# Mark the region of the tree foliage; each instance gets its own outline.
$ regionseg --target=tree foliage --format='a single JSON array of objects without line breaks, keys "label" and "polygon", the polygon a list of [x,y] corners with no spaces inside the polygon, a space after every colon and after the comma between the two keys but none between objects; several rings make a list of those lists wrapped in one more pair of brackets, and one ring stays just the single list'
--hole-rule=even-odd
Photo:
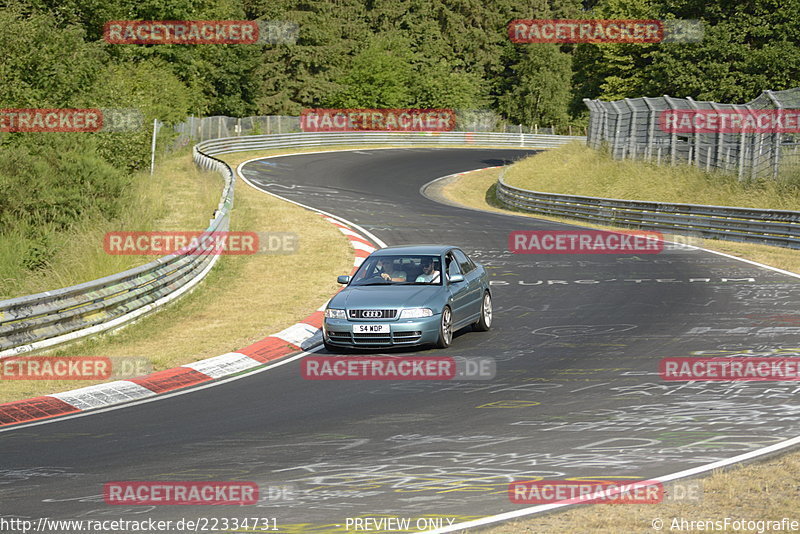
[{"label": "tree foliage", "polygon": [[[614,99],[665,94],[726,102],[748,102],[766,89],[785,89],[800,85],[800,0],[748,0],[742,3],[717,0],[341,0],[7,0],[0,14],[0,108],[135,108],[141,113],[145,127],[133,132],[88,134],[0,133],[0,225],[22,220],[34,238],[39,224],[64,229],[90,210],[113,217],[117,195],[125,189],[128,172],[146,167],[149,154],[149,126],[155,118],[172,124],[192,115],[298,114],[304,107],[442,107],[466,110],[490,109],[514,123],[564,126],[579,121],[587,113],[582,98]],[[701,20],[706,27],[704,39],[697,43],[572,45],[510,43],[505,29],[516,18],[640,18]],[[103,42],[102,29],[107,20],[273,20],[297,23],[300,32],[295,43],[247,45],[113,45]]]}]

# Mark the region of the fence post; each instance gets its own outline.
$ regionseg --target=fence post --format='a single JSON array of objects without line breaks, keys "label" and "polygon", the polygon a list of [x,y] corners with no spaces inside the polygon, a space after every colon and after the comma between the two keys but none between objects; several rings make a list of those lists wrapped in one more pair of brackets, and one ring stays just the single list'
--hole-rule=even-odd
[{"label": "fence post", "polygon": [[598,119],[596,109],[594,109],[593,105],[590,99],[584,98],[583,100],[584,104],[589,110],[590,113],[589,118],[589,123],[587,132],[586,136],[587,138],[587,146],[594,148],[594,127]]},{"label": "fence post", "polygon": [[[616,103],[617,102],[609,102],[609,103],[616,113],[614,139],[612,153],[612,159],[616,159],[617,148],[619,147],[620,125],[622,119],[621,112]],[[624,151],[623,149],[622,159],[624,159]]]},{"label": "fence post", "polygon": [[[700,165],[700,153],[701,135],[699,131],[695,131],[694,134],[694,162],[699,169]],[[691,97],[687,96],[686,100],[693,110],[696,111],[699,109],[695,101]],[[692,164],[691,157],[691,146],[690,151],[689,163]]]},{"label": "fence post", "polygon": [[[670,165],[674,166],[676,163],[677,137],[677,133],[673,127],[671,134],[670,143]],[[677,109],[673,105],[671,99],[668,95],[662,95],[669,108],[671,110]]]},{"label": "fence post", "polygon": [[648,127],[645,152],[645,159],[649,161],[652,159],[652,150],[655,137],[655,132],[656,110],[650,103],[647,97],[642,99],[648,108]]},{"label": "fence post", "polygon": [[745,149],[746,135],[742,127],[740,134],[739,157],[738,179],[741,181],[743,178],[744,171],[745,153]]},{"label": "fence post", "polygon": [[[771,156],[772,164],[772,175],[773,179],[777,179],[779,173],[782,147],[782,133],[779,128],[777,131],[772,133],[772,152]],[[778,115],[780,114],[783,108],[782,104],[775,96],[771,90],[766,90],[765,93],[770,99],[776,107]]]},{"label": "fence post", "polygon": [[158,131],[160,127],[158,119],[154,119],[153,124],[153,129],[151,145],[151,158],[150,175],[152,176],[154,173],[155,155],[157,135]]},{"label": "fence post", "polygon": [[636,153],[635,142],[635,130],[637,117],[636,108],[632,104],[630,98],[625,98],[624,100],[631,112],[630,126],[628,130],[629,140],[629,145],[628,152],[631,158],[635,158]]},{"label": "fence post", "polygon": [[[720,127],[716,139],[716,143],[715,168],[723,168],[722,163],[722,156],[723,146],[725,143],[725,133],[723,132],[723,128]],[[720,110],[715,102],[709,102],[710,105],[715,112],[719,112]]]}]

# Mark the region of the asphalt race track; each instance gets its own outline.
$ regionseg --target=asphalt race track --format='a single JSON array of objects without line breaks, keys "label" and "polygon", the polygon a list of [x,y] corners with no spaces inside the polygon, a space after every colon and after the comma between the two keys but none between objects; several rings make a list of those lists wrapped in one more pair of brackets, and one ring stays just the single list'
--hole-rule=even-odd
[{"label": "asphalt race track", "polygon": [[[506,489],[513,480],[587,477],[646,479],[705,464],[770,445],[800,434],[798,387],[786,382],[663,382],[657,373],[661,357],[760,355],[800,355],[800,287],[796,278],[704,251],[671,250],[649,255],[512,255],[507,249],[509,231],[569,227],[528,218],[484,213],[439,204],[421,195],[420,187],[439,176],[506,163],[525,155],[524,151],[492,149],[396,149],[301,155],[248,163],[243,174],[262,189],[354,221],[389,244],[446,243],[460,246],[490,270],[496,314],[491,332],[459,332],[449,350],[403,353],[492,357],[497,360],[498,377],[489,381],[436,382],[306,381],[301,377],[299,360],[231,382],[176,397],[88,416],[0,433],[0,499],[4,516],[76,519],[238,517],[275,517],[279,532],[345,532],[346,518],[386,516],[460,521],[526,507],[510,503]],[[101,495],[104,482],[126,480],[242,480],[258,482],[264,499],[255,507],[128,506],[106,506]],[[267,499],[267,487],[291,487],[286,499]]]}]

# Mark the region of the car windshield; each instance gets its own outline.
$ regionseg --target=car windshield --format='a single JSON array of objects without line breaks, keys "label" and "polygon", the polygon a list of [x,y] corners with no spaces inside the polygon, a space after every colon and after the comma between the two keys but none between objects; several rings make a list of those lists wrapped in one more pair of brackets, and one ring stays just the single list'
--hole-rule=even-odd
[{"label": "car windshield", "polygon": [[438,256],[424,255],[378,255],[367,258],[360,267],[353,277],[351,285],[363,286],[370,285],[441,285],[441,261]]}]

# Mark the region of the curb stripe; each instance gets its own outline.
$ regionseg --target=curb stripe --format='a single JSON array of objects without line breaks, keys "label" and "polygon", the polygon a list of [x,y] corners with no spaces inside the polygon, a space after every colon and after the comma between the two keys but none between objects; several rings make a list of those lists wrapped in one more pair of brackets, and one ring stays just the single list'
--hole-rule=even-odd
[{"label": "curb stripe", "polygon": [[121,380],[112,382],[94,385],[65,392],[48,395],[76,407],[79,411],[83,411],[153,396],[154,392],[140,385],[128,380]]},{"label": "curb stripe", "polygon": [[231,352],[218,356],[183,365],[182,367],[193,369],[195,371],[215,379],[243,371],[259,365],[259,362],[243,354],[235,352]]},{"label": "curb stripe", "polygon": [[264,363],[271,361],[295,352],[296,348],[291,346],[283,340],[272,336],[270,336],[241,350],[237,351],[259,362]]},{"label": "curb stripe", "polygon": [[178,367],[157,372],[141,377],[129,380],[129,382],[145,387],[155,393],[162,393],[173,390],[190,386],[197,385],[212,379],[212,377],[186,367]]},{"label": "curb stripe", "polygon": [[[326,301],[320,308],[299,322],[279,332],[254,343],[240,350],[127,380],[120,380],[23,400],[0,404],[0,427],[32,422],[138,400],[217,380],[296,353],[319,343]],[[368,255],[377,248],[373,242],[347,225],[345,220],[321,213],[311,210],[335,227],[346,236],[353,250],[353,264],[352,275]]]},{"label": "curb stripe", "polygon": [[81,411],[67,402],[48,396],[42,396],[34,398],[12,402],[0,405],[0,426],[32,421],[64,415]]}]

